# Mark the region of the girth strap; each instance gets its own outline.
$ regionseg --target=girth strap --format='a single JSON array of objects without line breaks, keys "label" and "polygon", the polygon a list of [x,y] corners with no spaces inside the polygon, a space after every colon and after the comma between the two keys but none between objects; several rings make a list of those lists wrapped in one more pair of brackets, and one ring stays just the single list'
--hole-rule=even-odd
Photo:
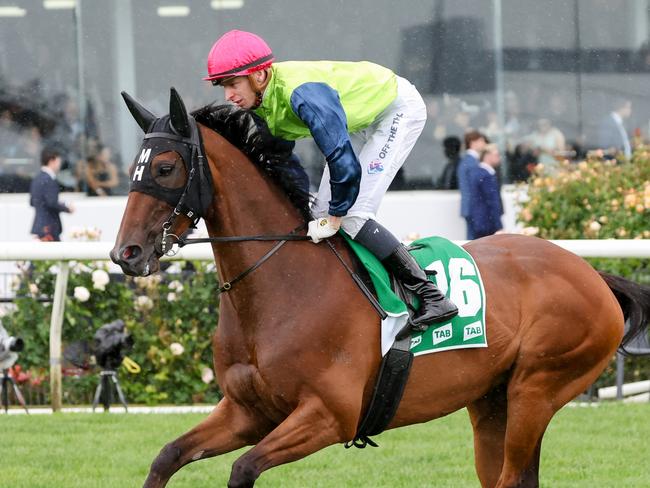
[{"label": "girth strap", "polygon": [[413,355],[410,351],[410,333],[407,336],[395,342],[383,359],[380,366],[379,375],[375,385],[371,402],[354,439],[344,444],[346,450],[351,447],[364,448],[368,445],[372,447],[379,447],[370,437],[383,432],[393,418],[398,408],[408,379],[413,360]]}]

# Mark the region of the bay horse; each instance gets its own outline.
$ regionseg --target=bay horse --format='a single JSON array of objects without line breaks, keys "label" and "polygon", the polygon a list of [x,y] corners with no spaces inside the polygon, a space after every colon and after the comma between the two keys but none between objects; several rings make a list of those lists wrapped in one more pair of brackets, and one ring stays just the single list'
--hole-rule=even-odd
[{"label": "bay horse", "polygon": [[[232,488],[252,487],[260,474],[272,467],[297,460],[333,444],[352,440],[371,398],[380,362],[380,318],[326,243],[290,242],[271,251],[268,241],[212,242],[219,278],[223,284],[267,257],[264,263],[221,294],[219,320],[213,339],[214,368],[223,396],[209,416],[193,429],[165,446],[153,462],[144,487],[163,488],[174,473],[188,463],[226,453],[245,446],[254,446],[234,462],[228,484]],[[623,342],[646,330],[650,307],[650,289],[619,277],[597,272],[583,259],[543,239],[514,235],[498,235],[469,242],[464,246],[478,264],[485,285],[488,348],[448,351],[416,357],[401,403],[389,429],[425,422],[467,407],[473,428],[476,470],[482,487],[538,486],[540,452],[543,435],[554,413],[594,383],[622,342],[626,317],[631,327]],[[147,141],[158,144],[152,153],[145,145],[131,170],[132,186],[111,258],[128,275],[145,275],[157,271],[168,233],[181,236],[197,213],[174,210],[178,194],[201,191],[191,180],[202,157],[211,194],[201,211],[210,237],[287,234],[303,225],[305,218],[275,181],[229,141],[188,114],[180,97],[172,88],[169,115],[158,118],[129,96],[123,94]],[[332,241],[351,267],[354,260],[339,236]],[[135,185],[144,171],[150,175],[150,192]]]}]

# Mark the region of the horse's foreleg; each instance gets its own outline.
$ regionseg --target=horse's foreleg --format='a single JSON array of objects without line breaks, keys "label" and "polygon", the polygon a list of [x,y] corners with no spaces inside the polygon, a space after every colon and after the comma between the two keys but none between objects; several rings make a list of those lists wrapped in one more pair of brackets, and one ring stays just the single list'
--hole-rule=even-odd
[{"label": "horse's foreleg", "polygon": [[263,471],[282,464],[298,460],[323,448],[343,440],[344,434],[334,414],[325,407],[320,399],[313,399],[300,404],[288,417],[253,448],[237,460],[233,465],[229,482],[227,488],[246,488],[253,487],[255,481]]},{"label": "horse's foreleg", "polygon": [[165,446],[152,463],[149,474],[144,484],[144,488],[161,488],[165,486],[173,474],[185,465],[191,462],[229,452],[247,445],[253,444],[267,433],[270,427],[265,425],[261,425],[244,410],[224,397],[205,420],[188,432]]}]

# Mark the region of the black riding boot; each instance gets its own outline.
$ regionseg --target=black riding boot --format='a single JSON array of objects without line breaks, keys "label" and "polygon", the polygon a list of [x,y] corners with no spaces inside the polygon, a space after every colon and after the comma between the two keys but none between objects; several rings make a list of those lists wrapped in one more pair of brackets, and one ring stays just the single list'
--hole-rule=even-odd
[{"label": "black riding boot", "polygon": [[416,314],[411,320],[415,330],[425,330],[429,324],[442,322],[450,319],[457,315],[458,309],[436,286],[433,282],[429,281],[425,273],[420,267],[404,246],[400,244],[391,255],[382,261],[388,270],[393,273],[398,280],[403,283],[406,288],[414,293],[420,299],[420,306]]},{"label": "black riding boot", "polygon": [[354,239],[374,254],[384,265],[406,288],[416,294],[420,302],[420,307],[411,321],[414,330],[425,330],[428,324],[440,322],[450,319],[458,313],[457,307],[441,293],[439,289],[432,282],[428,280],[426,275],[406,249],[388,230],[373,220],[368,220]]}]

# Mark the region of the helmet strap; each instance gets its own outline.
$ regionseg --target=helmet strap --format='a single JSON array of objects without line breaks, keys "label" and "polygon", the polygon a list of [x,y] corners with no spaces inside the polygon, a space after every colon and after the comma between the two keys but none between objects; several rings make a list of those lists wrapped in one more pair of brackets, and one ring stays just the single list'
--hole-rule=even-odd
[{"label": "helmet strap", "polygon": [[248,77],[251,87],[255,93],[256,98],[254,106],[251,108],[255,109],[259,107],[262,103],[263,99],[263,91],[268,83],[268,72],[267,77],[265,81],[261,83],[258,83],[253,74],[249,74]]}]

